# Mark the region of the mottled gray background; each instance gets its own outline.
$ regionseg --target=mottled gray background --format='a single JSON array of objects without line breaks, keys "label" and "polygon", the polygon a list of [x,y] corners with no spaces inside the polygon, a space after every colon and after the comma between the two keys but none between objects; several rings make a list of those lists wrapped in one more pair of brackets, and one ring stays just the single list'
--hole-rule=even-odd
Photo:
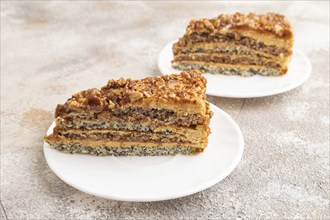
[{"label": "mottled gray background", "polygon": [[[195,2],[191,3],[141,2],[120,3],[110,2],[83,2],[1,1],[1,199],[0,218],[5,219],[62,219],[123,218],[170,219],[263,218],[329,219],[329,99],[329,1],[320,2],[242,3],[237,2],[227,3]],[[293,24],[296,37],[295,46],[304,52],[311,60],[313,71],[308,81],[300,87],[284,94],[264,98],[248,99],[232,99],[208,96],[208,100],[228,112],[241,127],[245,140],[245,151],[241,162],[232,174],[211,188],[187,197],[168,201],[144,203],[121,202],[102,199],[81,192],[62,182],[47,166],[42,151],[43,137],[52,120],[55,105],[65,101],[72,93],[91,87],[101,87],[108,79],[122,76],[138,78],[160,75],[156,65],[157,57],[164,45],[182,35],[190,18],[214,17],[221,12],[252,11],[261,13],[271,11],[284,13]]]}]

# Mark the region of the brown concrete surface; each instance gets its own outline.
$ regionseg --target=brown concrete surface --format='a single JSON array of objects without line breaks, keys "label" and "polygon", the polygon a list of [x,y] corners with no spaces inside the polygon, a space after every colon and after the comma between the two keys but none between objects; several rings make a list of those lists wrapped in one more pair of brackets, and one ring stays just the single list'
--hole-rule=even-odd
[{"label": "brown concrete surface", "polygon": [[[302,2],[260,3],[164,2],[84,2],[1,1],[1,200],[0,213],[1,219],[97,219],[216,219],[220,218],[269,219],[329,219],[329,104],[329,2]],[[182,35],[190,18],[213,17],[222,12],[232,12],[236,11],[247,12],[252,11],[261,13],[271,11],[284,13],[293,24],[296,38],[295,47],[301,50],[309,57],[313,68],[312,75],[306,83],[290,92],[270,97],[250,99],[232,99],[208,96],[208,100],[229,113],[239,125],[245,138],[245,151],[241,162],[231,175],[211,188],[190,196],[169,201],[142,203],[111,201],[83,193],[62,182],[48,167],[43,156],[43,136],[52,122],[55,104],[64,102],[71,94],[86,88],[103,86],[110,78],[129,77],[137,78],[160,75],[156,65],[158,55],[164,45]]]}]

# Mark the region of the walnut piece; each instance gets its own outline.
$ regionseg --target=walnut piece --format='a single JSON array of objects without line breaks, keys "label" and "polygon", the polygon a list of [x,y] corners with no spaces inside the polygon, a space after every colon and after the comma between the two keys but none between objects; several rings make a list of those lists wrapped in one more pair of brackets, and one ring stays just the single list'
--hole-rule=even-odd
[{"label": "walnut piece", "polygon": [[138,100],[143,97],[143,94],[140,92],[136,91],[132,91],[129,95],[130,100],[133,102],[137,100]]}]

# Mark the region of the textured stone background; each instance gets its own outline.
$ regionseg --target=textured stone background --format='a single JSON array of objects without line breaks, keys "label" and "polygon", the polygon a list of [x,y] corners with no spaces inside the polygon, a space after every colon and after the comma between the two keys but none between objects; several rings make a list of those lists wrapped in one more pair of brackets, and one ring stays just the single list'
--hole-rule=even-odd
[{"label": "textured stone background", "polygon": [[[329,2],[235,3],[177,3],[151,2],[141,3],[81,2],[1,1],[1,200],[0,217],[6,219],[57,219],[128,218],[165,219],[266,218],[329,219],[329,110]],[[182,35],[190,18],[212,17],[222,12],[232,12],[236,11],[281,12],[288,16],[294,27],[296,37],[295,46],[304,51],[311,61],[313,68],[312,76],[304,85],[292,91],[271,97],[251,99],[231,99],[208,96],[208,100],[228,112],[240,124],[245,140],[245,150],[243,158],[239,165],[229,177],[209,189],[187,197],[168,201],[147,203],[120,202],[102,199],[81,192],[62,182],[47,166],[42,151],[43,137],[52,120],[55,105],[65,101],[72,93],[86,88],[102,86],[109,78],[155,76],[160,75],[156,65],[157,56],[165,44]]]}]

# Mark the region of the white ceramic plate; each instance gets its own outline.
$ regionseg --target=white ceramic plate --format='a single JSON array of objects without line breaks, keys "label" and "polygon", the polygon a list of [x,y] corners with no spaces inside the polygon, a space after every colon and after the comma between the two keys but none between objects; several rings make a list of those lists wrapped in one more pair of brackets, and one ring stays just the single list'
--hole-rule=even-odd
[{"label": "white ceramic plate", "polygon": [[[299,50],[294,50],[291,62],[290,63],[288,72],[284,76],[270,77],[256,75],[251,77],[231,76],[216,74],[204,73],[207,80],[207,89],[206,93],[209,95],[226,97],[237,98],[248,98],[268,96],[285,92],[293,89],[297,87],[307,80],[311,73],[311,65],[307,57]],[[173,73],[178,73],[182,71],[173,68],[170,61],[173,60],[172,46],[175,41],[173,41],[165,46],[161,52],[158,59],[158,68],[163,75]]]},{"label": "white ceramic plate", "polygon": [[[84,192],[101,197],[110,199],[126,201],[157,201],[177,198],[189,195],[198,192],[214,185],[223,179],[232,172],[240,160],[243,152],[244,142],[240,129],[230,116],[217,107],[211,104],[211,109],[214,113],[210,125],[212,132],[209,138],[209,144],[203,153],[193,156],[185,156],[181,155],[171,156],[127,157],[116,157],[110,156],[100,157],[88,155],[70,154],[65,154],[53,149],[46,143],[44,143],[44,155],[49,166],[59,178],[68,184]],[[54,122],[48,130],[47,134],[52,133]]]}]

